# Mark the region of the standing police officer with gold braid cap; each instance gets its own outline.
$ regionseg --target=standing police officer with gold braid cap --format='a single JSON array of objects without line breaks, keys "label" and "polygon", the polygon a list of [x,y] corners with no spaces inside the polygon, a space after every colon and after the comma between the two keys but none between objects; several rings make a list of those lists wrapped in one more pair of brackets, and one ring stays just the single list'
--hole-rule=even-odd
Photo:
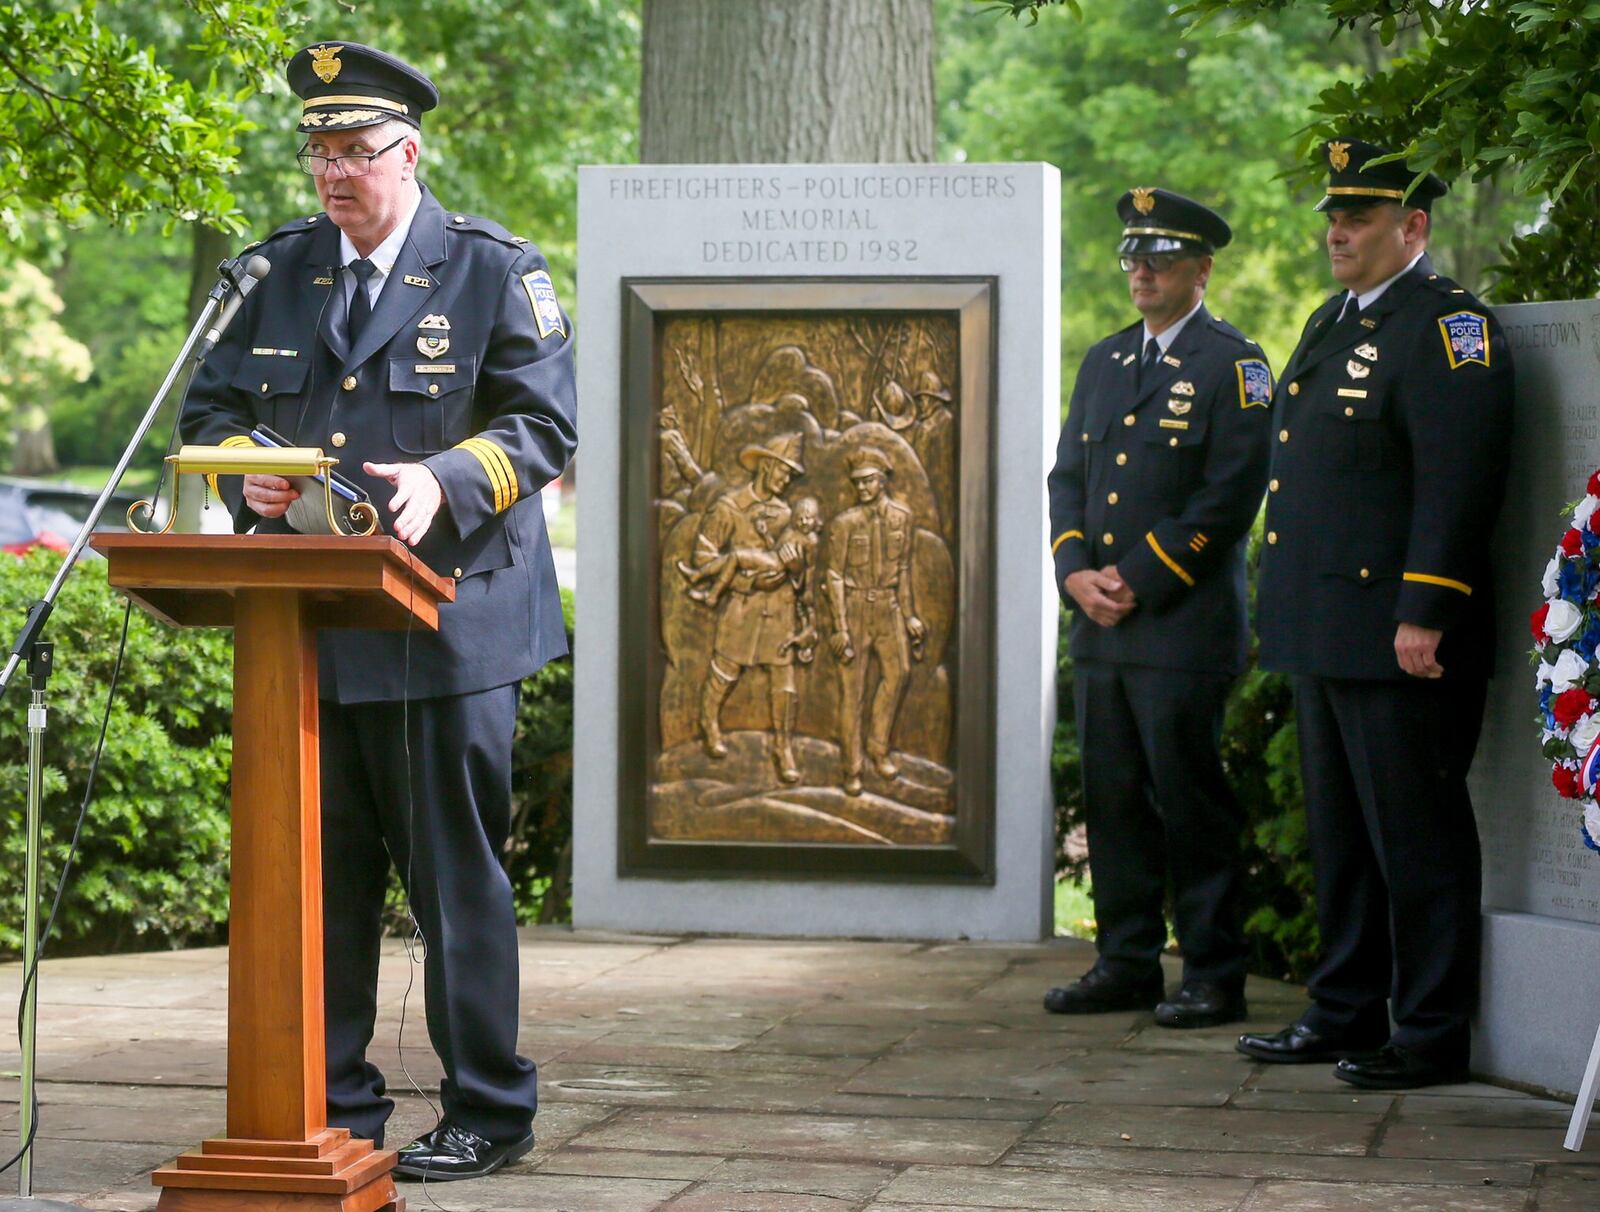
[{"label": "standing police officer with gold braid cap", "polygon": [[1469,1069],[1469,1019],[1478,986],[1480,848],[1466,781],[1480,729],[1494,640],[1488,541],[1504,492],[1513,402],[1513,367],[1500,326],[1476,298],[1433,268],[1426,254],[1433,202],[1447,187],[1430,173],[1422,178],[1381,147],[1346,137],[1325,144],[1327,245],[1339,291],[1312,315],[1275,395],[1272,472],[1258,585],[1261,665],[1292,675],[1323,954],[1308,983],[1313,1005],[1280,1033],[1242,1035],[1239,1050],[1267,1062],[1336,1062],[1334,1075],[1360,1088],[1401,1089],[1464,1079]]},{"label": "standing police officer with gold braid cap", "polygon": [[[1117,204],[1126,229],[1119,249],[1133,304],[1144,318],[1090,348],[1080,369],[1048,486],[1057,587],[1073,615],[1070,642],[1100,956],[1088,974],[1046,994],[1046,1008],[1061,1014],[1156,1008],[1157,1022],[1170,1027],[1210,1026],[1244,1017],[1245,950],[1238,910],[1244,818],[1224,775],[1218,751],[1226,698],[1248,655],[1244,547],[1262,498],[1269,454],[1271,371],[1258,345],[1208,312],[1203,299],[1216,251],[1232,239],[1223,218],[1198,203],[1162,189],[1134,189]],[[1165,997],[1159,958],[1167,938],[1163,907],[1169,870],[1185,975],[1176,997]]]},{"label": "standing police officer with gold braid cap", "polygon": [[[274,268],[196,375],[182,421],[187,442],[249,446],[253,427],[264,424],[297,445],[330,448],[344,473],[373,495],[388,530],[456,586],[455,602],[441,607],[438,632],[327,631],[319,646],[328,1118],[380,1143],[390,1109],[382,1073],[365,1058],[374,1027],[381,916],[392,855],[426,944],[425,983],[428,1031],[444,1067],[442,1124],[402,1149],[396,1174],[446,1179],[483,1175],[530,1149],[536,1098],[535,1066],[517,1053],[518,956],[511,888],[498,859],[510,826],[511,749],[519,680],[565,650],[565,631],[538,492],[561,473],[577,444],[570,331],[538,249],[491,221],[446,210],[417,179],[421,116],[440,99],[428,77],[392,56],[354,43],[329,41],[300,51],[287,66],[290,85],[302,100],[300,164],[314,179],[326,212],[288,223],[259,245]],[[283,478],[254,475],[220,485],[238,531],[286,532],[296,492]]]}]

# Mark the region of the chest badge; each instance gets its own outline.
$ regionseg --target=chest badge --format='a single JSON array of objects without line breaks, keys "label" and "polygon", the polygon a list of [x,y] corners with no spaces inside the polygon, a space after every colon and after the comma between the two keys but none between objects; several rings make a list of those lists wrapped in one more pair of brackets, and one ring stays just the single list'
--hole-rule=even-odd
[{"label": "chest badge", "polygon": [[1346,371],[1353,379],[1364,379],[1370,375],[1372,368],[1362,362],[1353,359],[1347,360]]},{"label": "chest badge", "polygon": [[1175,415],[1182,416],[1188,413],[1192,408],[1192,401],[1184,400],[1173,398],[1168,400],[1167,405],[1168,409]]},{"label": "chest badge", "polygon": [[1356,347],[1354,352],[1358,357],[1370,362],[1376,362],[1379,357],[1379,352],[1377,348],[1369,343],[1365,343]]},{"label": "chest badge", "polygon": [[450,347],[449,335],[450,323],[445,315],[426,315],[418,324],[419,334],[416,341],[417,349],[422,355],[431,359],[440,357],[447,353]]},{"label": "chest badge", "polygon": [[1173,395],[1193,397],[1196,393],[1195,386],[1190,381],[1179,380],[1172,385],[1170,389]]},{"label": "chest badge", "polygon": [[1169,354],[1162,357],[1162,362],[1176,369],[1182,365],[1181,360]]}]

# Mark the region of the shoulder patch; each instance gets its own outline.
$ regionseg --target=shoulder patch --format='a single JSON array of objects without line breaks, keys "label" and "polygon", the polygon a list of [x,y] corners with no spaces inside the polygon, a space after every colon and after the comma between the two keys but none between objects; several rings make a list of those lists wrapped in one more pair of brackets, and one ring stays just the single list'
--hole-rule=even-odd
[{"label": "shoulder patch", "polygon": [[521,281],[528,295],[540,337],[545,338],[558,332],[564,339],[568,334],[549,272],[541,269],[522,275]]},{"label": "shoulder patch", "polygon": [[1261,359],[1252,358],[1239,360],[1235,363],[1239,392],[1240,408],[1266,407],[1270,404],[1273,388],[1271,372],[1267,362]]},{"label": "shoulder patch", "polygon": [[1489,368],[1490,353],[1487,317],[1472,311],[1458,311],[1440,317],[1438,323],[1451,370],[1455,370],[1472,362]]}]

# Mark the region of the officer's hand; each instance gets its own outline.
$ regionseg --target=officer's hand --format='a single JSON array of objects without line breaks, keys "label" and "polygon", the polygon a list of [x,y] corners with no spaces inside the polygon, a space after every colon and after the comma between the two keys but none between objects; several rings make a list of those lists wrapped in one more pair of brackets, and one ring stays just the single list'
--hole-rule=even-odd
[{"label": "officer's hand", "polygon": [[385,464],[363,463],[365,474],[386,480],[397,490],[387,506],[396,515],[392,529],[395,537],[414,547],[426,534],[442,502],[442,489],[432,472],[422,464]]},{"label": "officer's hand", "polygon": [[1064,583],[1067,592],[1087,616],[1096,624],[1105,627],[1115,626],[1133,609],[1132,602],[1119,602],[1110,595],[1122,592],[1127,588],[1121,580],[1101,570],[1084,569],[1069,575]]},{"label": "officer's hand", "polygon": [[1440,678],[1444,671],[1436,659],[1437,649],[1443,635],[1442,630],[1427,628],[1408,623],[1400,623],[1397,629],[1394,645],[1398,663],[1405,672],[1413,676],[1427,678]]},{"label": "officer's hand", "polygon": [[1115,565],[1109,565],[1100,570],[1107,576],[1121,582],[1121,588],[1108,594],[1113,601],[1131,608],[1136,605],[1136,597],[1132,588],[1123,581],[1118,570]]},{"label": "officer's hand", "polygon": [[840,630],[831,634],[829,638],[830,649],[835,657],[842,663],[848,664],[854,656],[848,632]]},{"label": "officer's hand", "polygon": [[243,495],[246,502],[255,513],[262,518],[273,519],[283,516],[300,494],[286,479],[274,475],[248,474],[243,477]]}]

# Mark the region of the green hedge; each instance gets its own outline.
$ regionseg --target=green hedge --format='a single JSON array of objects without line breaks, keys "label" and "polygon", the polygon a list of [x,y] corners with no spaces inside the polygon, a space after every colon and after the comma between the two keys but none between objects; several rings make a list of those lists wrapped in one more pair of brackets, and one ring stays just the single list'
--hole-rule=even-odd
[{"label": "green hedge", "polygon": [[[1232,688],[1221,746],[1225,769],[1249,821],[1243,841],[1246,856],[1245,929],[1254,973],[1302,981],[1316,956],[1317,942],[1313,888],[1291,692],[1285,677],[1255,669],[1253,656],[1250,670]],[[1084,823],[1079,749],[1072,714],[1072,665],[1067,650],[1068,612],[1059,614],[1057,677],[1059,719],[1053,740],[1052,773],[1059,839],[1065,838]],[[1087,875],[1087,861],[1073,859],[1063,850],[1057,854],[1057,870],[1062,877],[1081,882]],[[1250,566],[1253,580],[1259,534],[1253,539]]]},{"label": "green hedge", "polygon": [[[232,649],[230,631],[169,629],[134,610],[118,697],[80,852],[51,944],[51,954],[184,946],[225,940],[228,904],[229,809]],[[109,685],[123,617],[123,599],[107,587],[104,561],[89,557],[69,578],[46,633],[56,643],[56,670],[50,684],[41,883],[47,894],[55,887],[80,805]],[[521,921],[563,920],[570,904],[571,664],[567,659],[552,663],[522,686],[514,763],[514,825],[506,856]],[[7,823],[0,854],[0,951],[15,954],[21,943],[28,683],[20,674],[0,704],[0,807]],[[0,618],[11,621],[0,641],[9,647],[30,603],[43,594],[59,563],[56,554],[38,548],[22,560],[0,554]],[[563,608],[570,640],[573,601],[563,592]]]}]

